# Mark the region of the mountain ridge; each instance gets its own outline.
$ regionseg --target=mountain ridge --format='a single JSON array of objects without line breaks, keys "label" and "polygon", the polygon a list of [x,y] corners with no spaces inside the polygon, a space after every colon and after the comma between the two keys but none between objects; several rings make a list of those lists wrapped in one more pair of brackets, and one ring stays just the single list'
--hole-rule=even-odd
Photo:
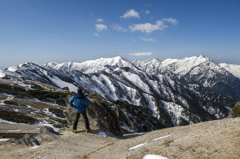
[{"label": "mountain ridge", "polygon": [[[236,101],[240,99],[240,79],[213,61],[201,55],[197,58],[196,56],[180,60],[174,59],[172,60],[168,59],[162,62],[158,60],[153,59],[144,63],[135,61],[135,64],[124,59],[119,56],[112,58],[101,58],[96,60],[92,60],[79,63],[74,62],[70,62],[58,64],[54,62],[43,65],[39,65],[31,63],[27,63],[16,68],[6,69],[3,71],[9,78],[13,78],[35,80],[62,88],[68,86],[71,91],[76,91],[78,86],[90,93],[97,93],[109,101],[126,101],[131,104],[143,107],[152,115],[159,119],[166,127],[182,125],[186,125],[199,122],[224,118],[228,115],[229,107],[233,107]],[[165,64],[161,67],[161,63]],[[152,61],[157,63],[150,63]]]}]

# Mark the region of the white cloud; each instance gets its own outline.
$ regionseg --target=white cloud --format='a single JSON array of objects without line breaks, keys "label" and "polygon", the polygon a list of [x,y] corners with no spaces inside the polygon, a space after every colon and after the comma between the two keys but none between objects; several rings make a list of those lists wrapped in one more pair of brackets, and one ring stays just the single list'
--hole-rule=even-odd
[{"label": "white cloud", "polygon": [[124,53],[119,53],[119,55],[124,55]]},{"label": "white cloud", "polygon": [[151,12],[148,10],[144,12],[147,14],[149,14]]},{"label": "white cloud", "polygon": [[112,27],[113,30],[120,31],[127,32],[127,29],[126,28],[122,28],[121,26],[117,24],[113,24]]},{"label": "white cloud", "polygon": [[149,56],[153,54],[150,52],[143,52],[141,53],[129,53],[129,55],[136,56]]},{"label": "white cloud", "polygon": [[154,19],[154,17],[152,15],[150,19]]},{"label": "white cloud", "polygon": [[124,43],[120,42],[118,42],[119,45],[120,43],[120,45]]},{"label": "white cloud", "polygon": [[156,21],[156,25],[150,24],[152,23],[139,24],[135,24],[131,26],[129,26],[130,30],[133,31],[140,31],[148,33],[150,33],[156,30],[163,30],[163,29],[168,27],[161,21],[161,20],[157,20],[159,21]]},{"label": "white cloud", "polygon": [[100,32],[100,31],[107,30],[107,26],[102,24],[96,24],[95,26],[96,30]]},{"label": "white cloud", "polygon": [[104,20],[100,18],[99,18],[95,21],[99,22],[103,22]]},{"label": "white cloud", "polygon": [[132,18],[132,17],[136,18],[140,18],[139,13],[134,10],[135,9],[131,9],[129,10],[125,13],[124,14],[123,16],[120,16],[120,18],[124,18],[124,19],[128,18]]},{"label": "white cloud", "polygon": [[142,39],[144,41],[148,41],[153,42],[157,41],[157,40],[150,38],[146,38],[140,37],[140,39]]},{"label": "white cloud", "polygon": [[94,33],[95,36],[99,36],[99,34],[98,33]]},{"label": "white cloud", "polygon": [[176,19],[170,18],[163,18],[162,21],[166,21],[170,23],[174,26],[175,26],[179,23],[178,22]]}]

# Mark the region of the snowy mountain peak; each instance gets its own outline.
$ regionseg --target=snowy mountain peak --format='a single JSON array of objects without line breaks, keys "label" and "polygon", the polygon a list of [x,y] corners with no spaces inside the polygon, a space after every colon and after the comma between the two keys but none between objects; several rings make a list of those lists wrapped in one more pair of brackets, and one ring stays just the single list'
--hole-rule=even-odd
[{"label": "snowy mountain peak", "polygon": [[145,71],[150,72],[154,71],[156,69],[161,65],[161,61],[157,59],[149,59],[147,60],[142,61],[134,60],[133,63],[134,65],[140,68]]},{"label": "snowy mountain peak", "polygon": [[53,67],[59,64],[56,62],[49,62],[40,66],[44,66]]},{"label": "snowy mountain peak", "polygon": [[23,64],[19,64],[18,67],[20,67],[29,66],[33,64],[32,62],[24,62]]},{"label": "snowy mountain peak", "polygon": [[117,57],[109,58],[101,58],[94,60],[90,60],[79,63],[77,62],[71,62],[73,61],[58,64],[56,63],[48,63],[44,66],[49,67],[50,67],[54,69],[59,69],[67,72],[76,70],[80,71],[84,73],[95,73],[101,71],[106,70],[106,67],[104,66],[124,67],[133,67],[132,63],[131,63],[127,60],[119,56],[115,56]]},{"label": "snowy mountain peak", "polygon": [[209,58],[205,57],[202,55],[198,56],[200,57],[195,56],[191,57],[185,57],[184,59],[180,60],[177,61],[182,62],[187,62],[192,64],[197,65],[204,62],[209,61],[211,61]]},{"label": "snowy mountain peak", "polygon": [[151,59],[146,60],[142,61],[143,63],[148,64],[154,64],[162,62],[160,60],[151,58]]},{"label": "snowy mountain peak", "polygon": [[158,59],[150,58],[152,59],[148,59],[143,61],[139,61],[135,59],[133,62],[134,63],[151,63],[162,62]]}]

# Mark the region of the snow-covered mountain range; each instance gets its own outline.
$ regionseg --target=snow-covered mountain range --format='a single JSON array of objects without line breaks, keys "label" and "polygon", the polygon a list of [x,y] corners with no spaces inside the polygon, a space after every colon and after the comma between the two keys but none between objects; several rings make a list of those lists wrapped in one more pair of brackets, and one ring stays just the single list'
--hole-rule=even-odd
[{"label": "snow-covered mountain range", "polygon": [[102,58],[95,60],[87,61],[80,63],[75,62],[57,63],[53,62],[42,65],[38,65],[33,63],[25,63],[15,67],[10,67],[0,72],[1,76],[7,78],[14,78],[32,80],[36,80],[62,88],[67,86],[71,91],[76,91],[77,87],[81,87],[91,93],[95,92],[110,101],[127,101],[131,104],[141,107],[145,107],[149,114],[159,119],[167,127],[172,126],[185,125],[205,121],[223,118],[227,116],[230,108],[234,106],[236,102],[240,99],[240,65],[219,64],[201,55],[182,59],[169,59],[162,61],[156,59],[152,59],[144,61],[136,61],[131,62],[119,56],[112,58]]}]

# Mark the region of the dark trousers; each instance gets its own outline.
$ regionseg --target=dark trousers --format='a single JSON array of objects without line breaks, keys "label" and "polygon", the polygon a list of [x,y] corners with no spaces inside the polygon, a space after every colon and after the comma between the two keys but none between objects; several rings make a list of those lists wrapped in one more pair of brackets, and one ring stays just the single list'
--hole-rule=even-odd
[{"label": "dark trousers", "polygon": [[85,128],[88,129],[89,129],[89,124],[86,112],[86,110],[85,110],[81,112],[76,112],[76,116],[75,121],[73,127],[74,130],[78,129],[77,128],[78,121],[80,116],[80,114],[82,114],[85,122]]}]

